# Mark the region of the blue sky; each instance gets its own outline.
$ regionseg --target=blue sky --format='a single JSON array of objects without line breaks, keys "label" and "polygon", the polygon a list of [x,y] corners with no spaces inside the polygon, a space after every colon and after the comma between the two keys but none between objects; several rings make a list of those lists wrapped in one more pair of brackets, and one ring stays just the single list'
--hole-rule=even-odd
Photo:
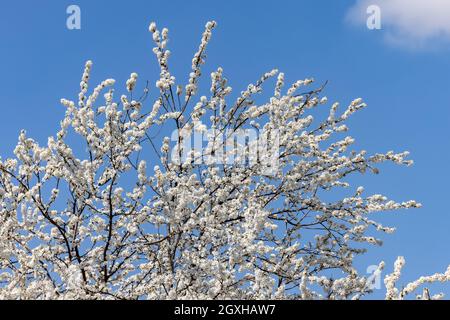
[{"label": "blue sky", "polygon": [[[448,142],[450,131],[450,46],[446,43],[446,31],[431,35],[426,46],[403,45],[389,40],[394,33],[397,39],[406,33],[410,45],[415,35],[396,26],[393,20],[388,20],[381,30],[368,30],[364,22],[349,18],[349,11],[357,1],[304,0],[300,1],[209,1],[167,1],[163,6],[161,1],[74,1],[52,0],[30,1],[17,0],[0,3],[0,109],[0,153],[3,157],[11,155],[21,129],[25,127],[30,135],[43,143],[55,132],[65,109],[58,104],[61,97],[75,100],[85,60],[91,59],[94,63],[92,82],[112,77],[123,85],[131,72],[138,72],[141,79],[156,80],[158,69],[151,49],[153,45],[148,29],[149,22],[154,21],[170,30],[171,67],[178,79],[187,81],[191,58],[197,47],[206,21],[213,19],[218,22],[208,53],[208,60],[204,75],[221,65],[235,91],[240,91],[265,72],[275,67],[285,72],[287,82],[313,76],[319,83],[329,79],[326,94],[330,100],[345,103],[362,96],[370,106],[350,120],[351,135],[357,139],[357,146],[372,152],[409,150],[416,164],[410,168],[383,166],[379,176],[364,176],[356,182],[365,186],[367,192],[384,194],[398,201],[416,199],[424,205],[422,209],[378,215],[378,220],[398,227],[396,234],[387,236],[383,247],[374,249],[357,263],[361,269],[385,259],[389,272],[397,255],[404,255],[407,261],[403,281],[412,280],[421,275],[444,271],[450,262],[450,209],[448,205],[450,175],[447,165],[450,161]],[[66,8],[71,4],[79,5],[82,13],[81,30],[67,30],[66,25]],[[448,286],[438,288],[450,295]]]}]

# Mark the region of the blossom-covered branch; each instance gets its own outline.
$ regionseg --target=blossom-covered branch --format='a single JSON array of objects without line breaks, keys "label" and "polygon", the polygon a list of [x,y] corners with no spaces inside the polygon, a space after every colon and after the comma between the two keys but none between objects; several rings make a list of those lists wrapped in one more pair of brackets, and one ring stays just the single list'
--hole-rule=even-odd
[{"label": "blossom-covered branch", "polygon": [[[86,63],[77,100],[61,99],[66,111],[58,132],[44,146],[21,132],[13,158],[0,159],[0,298],[9,299],[359,299],[372,291],[369,279],[358,274],[353,261],[371,245],[382,245],[375,232],[391,233],[395,230],[373,220],[372,215],[377,212],[420,207],[416,201],[395,202],[382,195],[365,195],[364,188],[350,185],[347,178],[351,175],[380,172],[379,165],[384,162],[410,166],[407,152],[370,154],[351,149],[355,140],[347,134],[346,120],[367,105],[357,98],[341,111],[338,103],[332,104],[323,120],[316,110],[326,108],[329,100],[322,95],[326,85],[315,86],[313,79],[298,80],[286,89],[284,74],[273,69],[235,96],[221,67],[211,74],[211,85],[202,97],[198,82],[206,56],[206,49],[216,25],[215,21],[207,23],[199,48],[192,61],[192,69],[187,85],[179,85],[169,69],[168,29],[159,30],[154,22],[150,26],[160,73],[155,89],[143,88],[143,95],[135,94],[140,84],[137,72],[131,74],[123,89],[125,94],[117,98],[113,79],[104,80],[88,95],[92,62]],[[403,261],[396,264],[394,273],[386,278],[387,299],[403,298],[423,283],[449,280],[448,273],[422,278],[399,291],[395,287]],[[272,85],[273,95],[262,103],[255,102],[264,88]],[[199,134],[206,146],[190,148],[189,140]],[[234,138],[253,133],[256,140]],[[334,193],[347,195],[339,198],[329,196]],[[160,137],[169,131],[173,136]]]}]

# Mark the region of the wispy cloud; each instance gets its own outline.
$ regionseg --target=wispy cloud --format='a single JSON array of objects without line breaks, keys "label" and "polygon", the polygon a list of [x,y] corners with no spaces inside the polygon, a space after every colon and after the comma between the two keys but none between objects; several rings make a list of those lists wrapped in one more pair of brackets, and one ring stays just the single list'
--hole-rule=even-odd
[{"label": "wispy cloud", "polygon": [[377,5],[381,10],[381,23],[385,38],[389,42],[393,44],[413,48],[425,48],[434,47],[443,43],[450,44],[450,0],[358,0],[356,4],[350,9],[347,16],[348,20],[359,25],[365,25],[368,17],[367,8],[371,5]]}]

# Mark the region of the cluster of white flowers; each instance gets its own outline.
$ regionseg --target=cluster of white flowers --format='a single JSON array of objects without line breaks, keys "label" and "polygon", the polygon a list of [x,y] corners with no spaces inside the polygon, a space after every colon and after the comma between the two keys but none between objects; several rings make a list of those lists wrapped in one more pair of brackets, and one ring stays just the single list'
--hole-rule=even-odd
[{"label": "cluster of white flowers", "polygon": [[[338,103],[331,105],[328,119],[313,118],[311,108],[321,108],[328,100],[320,96],[324,87],[296,94],[298,87],[312,86],[312,79],[300,80],[284,92],[284,75],[276,70],[266,73],[255,84],[251,84],[233,101],[227,101],[231,91],[221,67],[211,74],[210,94],[189,105],[196,91],[200,70],[215,22],[209,22],[193,62],[185,100],[179,98],[184,89],[178,84],[175,97],[171,89],[176,80],[168,71],[167,28],[159,32],[153,22],[150,27],[156,46],[154,50],[161,70],[154,102],[147,101],[152,92],[145,91],[140,99],[134,101],[133,94],[138,76],[134,72],[125,85],[128,93],[115,102],[112,88],[104,94],[105,102],[98,102],[101,93],[114,83],[113,79],[104,81],[88,96],[88,85],[92,62],[86,63],[77,104],[69,99],[60,100],[67,110],[59,131],[42,146],[22,132],[12,158],[0,160],[0,299],[348,299],[359,299],[372,291],[367,278],[357,273],[353,263],[355,257],[381,241],[368,233],[375,231],[390,233],[395,230],[370,219],[374,212],[421,207],[416,201],[395,202],[382,195],[364,195],[364,187],[352,188],[346,178],[353,174],[380,171],[376,166],[387,161],[402,165],[411,165],[405,152],[368,155],[366,151],[352,151],[354,139],[345,135],[345,120],[365,105],[360,99],[354,101],[342,115],[337,115]],[[259,160],[248,165],[218,164],[191,161],[195,157],[218,157],[229,143],[219,138],[223,134],[256,127],[269,140],[279,137],[279,149],[276,158],[260,151]],[[394,273],[386,278],[387,299],[401,299],[424,283],[449,280],[450,272],[422,278],[399,291],[396,287],[404,261],[398,260]],[[205,150],[192,151],[192,157],[177,163],[169,156],[181,154],[183,142],[195,130],[203,132],[207,129],[209,144]],[[253,98],[277,74],[274,93],[265,103],[256,104]],[[174,128],[176,141],[157,136],[163,128]],[[337,189],[348,190],[348,196],[332,201],[328,194]],[[271,175],[262,174],[265,164],[276,161],[278,169]],[[424,291],[420,298],[437,298]],[[83,140],[82,148],[68,145]],[[330,270],[341,276],[330,278]]]},{"label": "cluster of white flowers", "polygon": [[153,40],[157,46],[152,49],[157,58],[160,68],[160,79],[156,82],[156,86],[163,92],[171,87],[175,82],[175,78],[170,74],[168,66],[168,60],[171,53],[170,50],[167,50],[168,36],[168,29],[164,28],[161,33],[157,28],[156,25],[153,21],[149,26],[149,30],[153,35]]},{"label": "cluster of white flowers", "polygon": [[205,62],[206,56],[205,52],[212,35],[212,30],[216,27],[217,23],[214,21],[209,21],[205,26],[205,30],[202,36],[201,42],[199,47],[192,60],[192,70],[189,76],[189,84],[185,87],[186,95],[186,101],[190,100],[190,97],[196,94],[197,88],[197,79],[201,76],[201,72],[200,68]]},{"label": "cluster of white flowers", "polygon": [[87,93],[89,80],[90,76],[90,72],[92,67],[92,61],[88,60],[85,65],[85,69],[82,77],[82,81],[80,83],[79,103],[79,107],[83,107],[86,93]]},{"label": "cluster of white flowers", "polygon": [[[399,256],[395,263],[394,268],[394,272],[391,274],[386,276],[384,281],[387,289],[386,298],[388,300],[401,300],[405,299],[408,295],[413,293],[420,287],[426,283],[445,282],[450,282],[450,265],[445,273],[437,273],[433,275],[429,276],[423,276],[416,280],[408,284],[401,289],[396,288],[396,284],[400,278],[402,269],[405,264],[405,259]],[[416,295],[417,299],[430,300],[440,299],[443,297],[443,293],[431,296],[428,289],[424,287],[422,295]]]},{"label": "cluster of white flowers", "polygon": [[127,90],[130,92],[134,90],[138,77],[138,74],[136,73],[132,73],[126,83]]}]

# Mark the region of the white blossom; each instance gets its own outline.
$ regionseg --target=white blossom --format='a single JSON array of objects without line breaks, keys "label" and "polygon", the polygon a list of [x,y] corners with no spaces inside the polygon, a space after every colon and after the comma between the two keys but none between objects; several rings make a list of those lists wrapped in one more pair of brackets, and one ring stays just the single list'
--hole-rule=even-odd
[{"label": "white blossom", "polygon": [[[145,89],[141,97],[135,93],[138,74],[132,73],[126,84],[125,94],[115,97],[114,79],[107,79],[88,93],[92,61],[86,63],[76,100],[61,99],[66,111],[58,132],[42,145],[21,132],[12,157],[0,161],[0,299],[359,299],[372,292],[368,277],[358,274],[353,260],[373,245],[382,245],[378,233],[390,233],[395,230],[372,219],[379,212],[421,207],[420,203],[410,200],[396,202],[381,194],[367,194],[363,187],[351,185],[349,177],[361,173],[380,173],[384,162],[409,166],[408,152],[372,154],[354,147],[355,139],[346,135],[346,120],[365,106],[361,99],[354,100],[342,114],[338,113],[338,103],[334,103],[324,118],[314,108],[324,108],[328,100],[321,96],[324,86],[298,93],[300,87],[313,86],[312,78],[297,81],[286,91],[284,74],[274,69],[230,98],[232,90],[221,67],[215,68],[205,95],[195,100],[208,45],[216,22],[207,22],[198,50],[194,56],[187,85],[179,84],[169,71],[168,29],[159,30],[154,22],[149,26],[160,71],[156,81],[157,90]],[[236,135],[241,130],[255,130],[271,144],[279,137],[276,157],[259,148],[254,163],[218,162],[234,155],[235,149],[228,150],[231,140],[222,138],[222,134]],[[395,263],[394,272],[386,277],[387,299],[402,299],[428,283],[450,281],[450,268],[444,273],[421,278],[398,289],[404,258]],[[205,148],[190,150],[184,145],[195,133],[208,140]],[[426,287],[417,297],[421,299],[442,298],[440,294],[431,294]],[[268,174],[264,173],[265,165],[275,163],[278,169]],[[271,94],[254,99],[269,84]],[[174,129],[173,138],[160,138],[169,129]],[[241,151],[250,149],[251,142],[238,144]],[[189,155],[182,160],[184,150]],[[380,263],[377,273],[385,266]]]}]

